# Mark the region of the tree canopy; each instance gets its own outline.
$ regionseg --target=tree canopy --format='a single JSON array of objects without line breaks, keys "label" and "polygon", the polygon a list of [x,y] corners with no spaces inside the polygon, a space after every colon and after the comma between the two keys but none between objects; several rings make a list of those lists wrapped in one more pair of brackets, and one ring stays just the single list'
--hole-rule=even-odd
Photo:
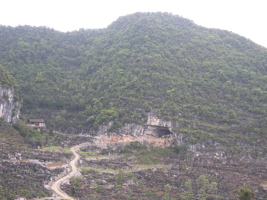
[{"label": "tree canopy", "polygon": [[4,87],[11,88],[13,89],[18,87],[14,78],[4,67],[0,65],[0,87]]},{"label": "tree canopy", "polygon": [[111,129],[115,130],[127,123],[144,123],[148,112],[152,111],[162,118],[170,120],[196,120],[208,122],[214,124],[257,126],[258,132],[265,133],[267,106],[267,50],[247,39],[231,32],[215,29],[208,29],[197,25],[187,19],[166,13],[137,13],[119,18],[105,29],[93,30],[85,30],[63,33],[44,27],[19,26],[14,28],[0,25],[0,64],[6,67],[15,78],[20,86],[24,103],[23,114],[29,116],[42,116],[47,119],[48,125],[56,129],[68,132],[74,132],[89,131],[109,122],[114,121]]}]

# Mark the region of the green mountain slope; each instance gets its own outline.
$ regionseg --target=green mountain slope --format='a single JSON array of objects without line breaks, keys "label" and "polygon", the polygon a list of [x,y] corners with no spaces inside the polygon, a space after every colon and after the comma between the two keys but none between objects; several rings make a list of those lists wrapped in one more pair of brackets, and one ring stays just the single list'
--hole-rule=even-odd
[{"label": "green mountain slope", "polygon": [[13,89],[18,87],[15,80],[13,76],[11,76],[9,72],[2,66],[0,64],[0,87],[5,88],[11,88]]},{"label": "green mountain slope", "polygon": [[89,131],[111,121],[115,122],[110,129],[115,130],[127,123],[135,122],[141,124],[145,122],[147,113],[153,110],[159,117],[176,121],[194,120],[211,124],[217,124],[230,127],[234,124],[244,130],[248,128],[258,134],[266,134],[265,127],[267,108],[267,95],[266,91],[267,73],[267,50],[247,39],[227,31],[203,28],[186,19],[166,13],[138,13],[120,18],[105,29],[95,30],[82,30],[74,32],[64,33],[42,27],[38,28],[25,26],[15,28],[0,26],[0,64],[6,67],[17,80],[21,88],[24,105],[23,113],[27,116],[44,117],[47,121],[49,126],[61,131],[72,132]]}]

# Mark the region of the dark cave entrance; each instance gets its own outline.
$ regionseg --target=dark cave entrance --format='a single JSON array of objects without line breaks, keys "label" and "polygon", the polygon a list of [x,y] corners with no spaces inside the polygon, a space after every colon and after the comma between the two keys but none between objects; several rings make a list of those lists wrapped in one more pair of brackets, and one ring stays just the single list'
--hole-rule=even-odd
[{"label": "dark cave entrance", "polygon": [[173,134],[170,130],[170,129],[171,128],[162,126],[150,125],[144,125],[144,133],[147,135],[149,135],[157,137],[164,137],[162,136]]}]

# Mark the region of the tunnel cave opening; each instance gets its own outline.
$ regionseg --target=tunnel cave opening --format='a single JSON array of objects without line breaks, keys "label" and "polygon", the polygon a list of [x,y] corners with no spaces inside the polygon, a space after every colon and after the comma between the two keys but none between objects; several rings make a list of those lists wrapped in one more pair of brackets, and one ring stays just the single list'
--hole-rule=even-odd
[{"label": "tunnel cave opening", "polygon": [[170,135],[173,134],[170,130],[170,129],[171,128],[162,126],[150,125],[144,125],[144,134],[146,135],[150,135],[156,137],[162,137],[166,135]]}]

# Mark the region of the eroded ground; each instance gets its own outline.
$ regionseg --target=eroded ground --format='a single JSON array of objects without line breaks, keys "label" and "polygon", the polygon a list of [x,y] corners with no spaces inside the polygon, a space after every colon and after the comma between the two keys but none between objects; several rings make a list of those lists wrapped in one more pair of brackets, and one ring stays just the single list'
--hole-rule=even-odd
[{"label": "eroded ground", "polygon": [[[199,155],[193,152],[185,145],[176,146],[173,135],[157,138],[151,136],[135,137],[123,135],[121,136],[102,136],[94,138],[78,136],[69,136],[59,135],[62,139],[62,146],[72,146],[87,141],[93,143],[80,151],[81,159],[79,163],[80,174],[62,186],[62,189],[71,196],[81,200],[94,199],[174,199],[218,199],[223,200],[237,199],[237,194],[235,190],[243,187],[247,187],[253,190],[257,195],[257,199],[267,199],[267,193],[266,189],[267,177],[266,168],[267,164],[265,158],[247,159],[222,155],[215,153]],[[10,143],[9,140],[2,140],[0,167],[1,180],[0,195],[1,199],[13,199],[16,197],[25,197],[29,199],[36,197],[47,196],[51,196],[51,191],[47,190],[44,186],[60,174],[65,168],[56,168],[67,164],[71,157],[63,148],[45,151],[39,149],[33,150],[24,145],[20,146],[20,141]]]},{"label": "eroded ground", "polygon": [[[119,138],[116,135],[110,138],[103,136],[92,145],[80,152],[82,160],[79,164],[81,175],[71,180],[69,184],[62,185],[63,190],[72,196],[83,200],[90,199],[178,199],[219,199],[224,200],[229,199],[237,199],[237,193],[234,191],[242,187],[247,187],[253,190],[257,195],[257,199],[263,199],[267,198],[267,192],[262,184],[266,183],[267,178],[266,167],[266,161],[258,160],[241,160],[234,158],[225,159],[227,158],[196,156],[192,157],[192,152],[189,151],[182,147],[168,147],[172,144],[171,137],[158,139],[154,138],[146,138],[145,143],[141,139],[135,140],[130,136],[123,136]],[[166,148],[158,148],[164,146],[166,144]]]}]

